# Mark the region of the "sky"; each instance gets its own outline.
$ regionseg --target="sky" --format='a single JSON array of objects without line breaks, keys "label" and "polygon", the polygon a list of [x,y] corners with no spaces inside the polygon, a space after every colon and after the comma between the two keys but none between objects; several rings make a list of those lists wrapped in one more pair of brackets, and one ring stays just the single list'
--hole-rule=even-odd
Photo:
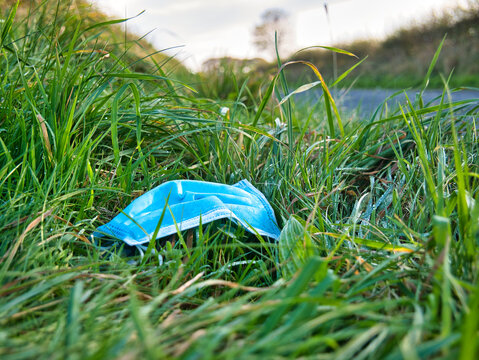
[{"label": "sky", "polygon": [[[261,22],[261,15],[266,9],[277,8],[285,10],[289,16],[288,24],[291,29],[290,39],[291,49],[297,50],[309,46],[323,45],[327,46],[359,39],[381,39],[401,27],[416,21],[420,21],[434,13],[440,13],[442,9],[459,5],[466,5],[468,0],[234,0],[89,0],[109,15],[118,18],[135,16],[144,10],[143,14],[127,22],[127,29],[139,35],[147,34],[146,38],[158,49],[174,48],[166,52],[176,57],[193,70],[199,70],[203,62],[210,58],[226,56],[241,58],[263,57],[269,60],[268,53],[258,51],[253,44],[253,28]],[[325,1],[328,5],[329,23],[324,7]]]}]

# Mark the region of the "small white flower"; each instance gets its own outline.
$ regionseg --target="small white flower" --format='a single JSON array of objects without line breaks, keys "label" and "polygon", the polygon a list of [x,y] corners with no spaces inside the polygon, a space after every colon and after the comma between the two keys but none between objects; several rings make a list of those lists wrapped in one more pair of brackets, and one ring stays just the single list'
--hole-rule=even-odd
[{"label": "small white flower", "polygon": [[223,107],[220,109],[220,113],[222,116],[226,116],[230,110],[228,107]]}]

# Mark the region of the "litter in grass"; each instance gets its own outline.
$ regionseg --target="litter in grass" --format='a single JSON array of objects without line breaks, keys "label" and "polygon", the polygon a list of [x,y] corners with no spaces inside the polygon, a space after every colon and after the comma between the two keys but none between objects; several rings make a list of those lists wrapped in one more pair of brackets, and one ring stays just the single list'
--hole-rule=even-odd
[{"label": "litter in grass", "polygon": [[167,182],[149,191],[136,199],[107,224],[101,226],[93,233],[93,237],[98,238],[106,236],[121,240],[131,246],[137,246],[147,243],[152,239],[157,239],[221,219],[229,219],[250,232],[277,240],[280,233],[273,210],[263,194],[245,179],[233,185],[190,180],[180,180]]}]

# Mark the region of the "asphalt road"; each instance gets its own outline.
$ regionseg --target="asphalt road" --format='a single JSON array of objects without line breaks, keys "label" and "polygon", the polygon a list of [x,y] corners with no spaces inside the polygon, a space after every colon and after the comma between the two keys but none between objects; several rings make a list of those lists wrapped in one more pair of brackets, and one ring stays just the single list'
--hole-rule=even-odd
[{"label": "asphalt road", "polygon": [[[365,116],[371,115],[376,109],[380,105],[389,97],[400,91],[398,95],[387,101],[388,107],[392,110],[397,109],[399,104],[406,105],[406,95],[403,91],[388,89],[351,89],[349,90],[339,90],[333,91],[333,96],[339,108],[345,111],[359,111],[360,115]],[[451,93],[452,101],[457,101],[471,99],[476,99],[479,106],[479,90],[461,90]],[[423,100],[425,104],[429,103],[438,104],[442,95],[442,90],[428,90],[423,93]],[[414,103],[418,90],[410,90],[406,92],[409,99]],[[319,100],[323,91],[310,92],[310,96]]]}]

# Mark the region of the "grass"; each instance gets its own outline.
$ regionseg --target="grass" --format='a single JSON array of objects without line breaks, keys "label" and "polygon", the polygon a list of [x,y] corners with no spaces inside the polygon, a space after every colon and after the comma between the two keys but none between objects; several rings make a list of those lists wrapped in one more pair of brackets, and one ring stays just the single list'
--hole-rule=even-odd
[{"label": "grass", "polygon": [[[440,105],[425,104],[419,95],[398,111],[381,107],[370,118],[356,120],[345,114],[335,114],[332,96],[314,104],[294,103],[292,96],[280,106],[279,87],[287,88],[285,77],[277,75],[273,81],[266,79],[260,92],[250,91],[246,82],[235,84],[235,96],[224,100],[196,96],[190,85],[164,74],[160,68],[147,73],[133,72],[120,53],[106,51],[98,37],[108,23],[88,29],[58,10],[56,21],[34,22],[35,27],[25,27],[26,20],[14,19],[14,8],[1,24],[0,91],[0,350],[1,359],[54,358],[279,358],[360,359],[477,358],[479,317],[478,246],[479,234],[477,101],[450,102],[447,80]],[[170,179],[194,179],[232,184],[246,177],[269,198],[283,231],[277,243],[230,228],[227,223],[214,223],[154,243],[164,260],[161,266],[152,251],[143,257],[132,248],[94,243],[89,235],[140,194]]]}]

